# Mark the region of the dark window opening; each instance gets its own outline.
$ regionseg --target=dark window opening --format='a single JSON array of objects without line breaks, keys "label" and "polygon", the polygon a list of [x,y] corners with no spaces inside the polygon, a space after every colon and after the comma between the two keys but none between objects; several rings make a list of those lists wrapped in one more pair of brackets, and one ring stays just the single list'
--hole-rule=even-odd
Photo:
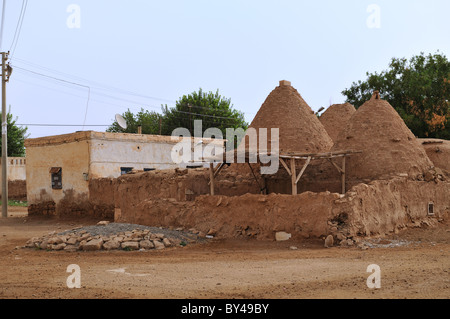
[{"label": "dark window opening", "polygon": [[62,168],[58,167],[53,167],[55,168],[51,168],[50,173],[51,173],[51,177],[52,189],[62,189]]},{"label": "dark window opening", "polygon": [[434,216],[434,203],[429,202],[431,203],[428,204],[428,215],[430,216]]},{"label": "dark window opening", "polygon": [[151,168],[144,168],[144,172],[156,171],[155,170],[157,169]]},{"label": "dark window opening", "polygon": [[125,175],[132,171],[133,169],[133,167],[121,167],[121,175]]}]

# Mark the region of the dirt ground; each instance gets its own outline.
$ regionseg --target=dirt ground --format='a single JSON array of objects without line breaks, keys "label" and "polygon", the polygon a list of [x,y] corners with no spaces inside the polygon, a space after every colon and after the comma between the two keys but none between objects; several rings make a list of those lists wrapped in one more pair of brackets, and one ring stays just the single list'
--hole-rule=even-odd
[{"label": "dirt ground", "polygon": [[[292,299],[405,298],[448,299],[450,295],[450,224],[441,225],[436,229],[412,229],[391,238],[407,241],[409,245],[390,248],[372,248],[366,249],[337,247],[326,249],[320,240],[312,241],[263,242],[252,240],[222,240],[209,243],[149,252],[52,252],[15,248],[24,245],[28,239],[45,235],[52,231],[61,232],[75,227],[96,224],[94,220],[68,220],[28,217],[24,208],[11,208],[9,218],[0,220],[0,298],[5,299],[147,299]],[[67,267],[72,264],[80,265],[81,272],[81,289],[68,289],[66,282],[68,276]],[[381,272],[381,289],[369,289],[366,282],[369,275],[366,268],[372,264],[380,265]]]}]

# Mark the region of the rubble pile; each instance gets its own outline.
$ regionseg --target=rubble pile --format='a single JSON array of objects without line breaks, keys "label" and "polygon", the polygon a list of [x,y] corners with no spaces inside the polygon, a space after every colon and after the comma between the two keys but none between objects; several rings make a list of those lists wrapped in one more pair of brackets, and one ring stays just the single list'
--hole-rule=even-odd
[{"label": "rubble pile", "polygon": [[52,232],[45,236],[32,238],[26,243],[25,247],[50,251],[65,251],[69,252],[84,251],[97,251],[104,250],[109,251],[113,250],[136,251],[161,250],[170,247],[182,247],[195,242],[203,238],[196,232],[186,232],[181,229],[173,230],[151,227],[141,227],[123,231],[123,224],[117,224],[101,222],[97,226],[85,227],[76,229],[58,234]]}]

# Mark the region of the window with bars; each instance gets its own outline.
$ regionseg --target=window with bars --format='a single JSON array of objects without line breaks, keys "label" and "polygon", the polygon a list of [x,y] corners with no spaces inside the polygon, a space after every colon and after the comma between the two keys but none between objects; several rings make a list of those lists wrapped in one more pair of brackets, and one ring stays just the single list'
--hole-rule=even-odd
[{"label": "window with bars", "polygon": [[60,167],[52,167],[50,171],[51,177],[52,189],[62,189],[62,168]]}]

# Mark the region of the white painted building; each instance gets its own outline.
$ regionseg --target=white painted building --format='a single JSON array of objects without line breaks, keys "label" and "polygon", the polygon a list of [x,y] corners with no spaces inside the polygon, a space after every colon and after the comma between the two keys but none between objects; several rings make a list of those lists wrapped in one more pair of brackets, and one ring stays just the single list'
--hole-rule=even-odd
[{"label": "white painted building", "polygon": [[[202,167],[208,165],[201,163],[185,163],[177,164],[172,159],[172,152],[181,139],[174,139],[169,136],[163,136],[132,134],[93,132],[95,131],[85,131],[70,134],[25,140],[27,164],[26,176],[28,202],[30,206],[46,203],[52,203],[56,205],[70,194],[70,200],[80,202],[89,201],[89,181],[93,179],[108,178],[116,178],[130,171],[144,171]],[[191,139],[193,145],[205,144],[202,148],[212,144],[223,150],[224,140],[210,140]]]},{"label": "white painted building", "polygon": [[[26,158],[24,157],[8,157],[8,166],[7,171],[8,177],[8,181],[25,181],[26,179]],[[0,179],[2,176],[2,171],[0,168]],[[2,162],[0,158],[0,167],[1,169]]]}]

